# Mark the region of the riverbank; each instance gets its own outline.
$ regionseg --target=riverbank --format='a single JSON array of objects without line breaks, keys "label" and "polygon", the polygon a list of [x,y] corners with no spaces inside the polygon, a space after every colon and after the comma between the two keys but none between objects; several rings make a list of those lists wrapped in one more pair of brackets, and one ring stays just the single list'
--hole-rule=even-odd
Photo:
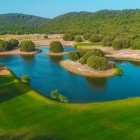
[{"label": "riverbank", "polygon": [[47,52],[46,54],[49,56],[59,56],[68,55],[68,52],[58,52],[60,53]]},{"label": "riverbank", "polygon": [[114,76],[116,72],[115,68],[112,68],[108,70],[104,71],[97,71],[90,68],[86,65],[83,65],[78,62],[74,62],[69,60],[64,60],[66,61],[62,61],[61,60],[60,65],[69,71],[73,73],[78,74],[83,76],[92,77],[101,77],[99,78],[105,77],[109,77]]},{"label": "riverbank", "polygon": [[125,60],[136,61],[140,61],[140,50],[136,50],[128,49],[115,50],[113,47],[99,46],[84,46],[80,47],[77,48],[81,49],[85,49],[88,50],[95,49],[99,49],[105,52],[106,54],[105,56],[109,58],[112,58],[118,60]]},{"label": "riverbank", "polygon": [[32,52],[28,52],[20,51],[19,47],[18,49],[15,49],[10,51],[0,52],[0,55],[34,55],[40,52],[42,50],[36,49],[36,50]]}]

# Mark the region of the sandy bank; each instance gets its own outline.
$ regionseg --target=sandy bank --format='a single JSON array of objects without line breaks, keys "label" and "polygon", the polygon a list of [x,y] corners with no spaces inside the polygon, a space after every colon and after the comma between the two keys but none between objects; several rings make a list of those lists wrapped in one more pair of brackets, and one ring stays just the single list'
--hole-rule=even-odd
[{"label": "sandy bank", "polygon": [[4,52],[0,52],[0,55],[32,55],[36,54],[40,52],[40,50],[38,50],[31,52],[24,52],[19,50],[21,49],[17,49],[13,50]]},{"label": "sandy bank", "polygon": [[68,55],[68,52],[62,52],[58,53],[48,52],[46,54],[49,56],[59,56]]},{"label": "sandy bank", "polygon": [[105,56],[109,58],[113,58],[117,60],[125,60],[136,61],[140,61],[140,50],[125,49],[119,50],[115,50],[115,49],[111,47],[99,46],[90,46],[86,47],[87,46],[81,48],[84,49],[93,49],[97,48],[100,49],[106,53],[106,54]]},{"label": "sandy bank", "polygon": [[83,76],[92,77],[101,77],[101,78],[105,77],[109,77],[114,76],[116,71],[115,72],[115,68],[109,69],[111,70],[101,71],[97,71],[90,68],[86,65],[82,65],[78,62],[74,62],[69,60],[64,60],[66,61],[61,61],[60,63],[62,67],[63,67],[69,71],[73,73],[78,74]]},{"label": "sandy bank", "polygon": [[33,42],[34,42],[36,46],[43,46],[48,45],[48,47],[51,43],[51,42],[55,41],[59,41],[65,46],[74,46],[74,42],[72,41],[63,41],[63,39],[59,39],[55,38],[57,39],[51,38],[53,39],[39,40],[33,40]]},{"label": "sandy bank", "polygon": [[10,74],[9,70],[5,69],[1,70],[0,71],[0,75],[9,75]]}]

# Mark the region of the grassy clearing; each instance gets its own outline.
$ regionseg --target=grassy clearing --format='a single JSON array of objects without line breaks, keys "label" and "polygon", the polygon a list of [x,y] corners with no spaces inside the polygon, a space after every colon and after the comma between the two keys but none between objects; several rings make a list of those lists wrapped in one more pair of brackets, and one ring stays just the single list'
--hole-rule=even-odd
[{"label": "grassy clearing", "polygon": [[117,139],[126,140],[130,139],[133,140],[140,140],[140,123],[139,119],[140,113],[140,98],[137,98],[124,100],[109,102],[100,103],[84,104],[64,104],[55,102],[48,99],[42,96],[32,89],[26,85],[23,84],[12,74],[8,76],[0,76],[0,139],[4,140],[17,139],[33,139],[37,140],[48,139],[59,139],[61,140],[66,139],[70,140],[79,139],[95,139],[97,140],[102,139],[109,140],[107,139],[119,140]]},{"label": "grassy clearing", "polygon": [[77,43],[76,42],[75,47],[80,48],[85,47],[88,46],[86,47],[92,46],[96,46],[101,45],[101,42],[92,43],[90,42],[80,42],[82,43]]}]

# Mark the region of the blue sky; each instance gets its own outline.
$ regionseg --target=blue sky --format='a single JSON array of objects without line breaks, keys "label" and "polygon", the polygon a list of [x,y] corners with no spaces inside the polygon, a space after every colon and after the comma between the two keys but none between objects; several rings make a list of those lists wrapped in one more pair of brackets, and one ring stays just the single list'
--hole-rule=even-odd
[{"label": "blue sky", "polygon": [[91,11],[89,12],[97,11],[103,9],[133,9],[140,8],[140,0],[0,0],[0,14],[11,13],[22,13],[40,16],[44,17],[48,17],[50,18],[58,16],[58,15],[63,14],[68,12],[79,11]]}]

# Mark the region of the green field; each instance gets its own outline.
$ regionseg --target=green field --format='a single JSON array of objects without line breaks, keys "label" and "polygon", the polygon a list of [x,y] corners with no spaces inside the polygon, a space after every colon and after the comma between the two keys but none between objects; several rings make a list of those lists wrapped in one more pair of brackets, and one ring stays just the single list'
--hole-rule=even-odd
[{"label": "green field", "polygon": [[84,47],[95,46],[101,46],[101,42],[92,43],[90,42],[80,42],[82,43],[77,43],[76,42],[75,47],[80,49],[80,48]]},{"label": "green field", "polygon": [[15,76],[11,74],[10,76],[0,76],[0,140],[6,140],[4,139],[13,140],[18,140],[22,139],[24,140],[28,139],[39,140],[54,139],[67,140],[85,140],[89,139],[102,140],[140,140],[140,98],[136,98],[124,100],[108,102],[87,104],[64,104],[55,102],[48,99],[42,96],[33,90],[29,87],[21,83]]}]

